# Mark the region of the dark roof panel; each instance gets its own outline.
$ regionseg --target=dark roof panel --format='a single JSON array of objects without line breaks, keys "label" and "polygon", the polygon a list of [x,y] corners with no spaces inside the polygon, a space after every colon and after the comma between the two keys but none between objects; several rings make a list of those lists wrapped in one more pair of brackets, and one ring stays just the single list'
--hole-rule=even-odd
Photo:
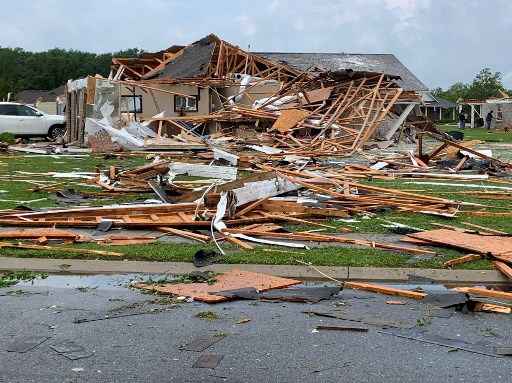
[{"label": "dark roof panel", "polygon": [[423,91],[428,89],[417,77],[392,54],[359,54],[337,53],[289,53],[267,52],[255,53],[272,60],[284,62],[298,69],[306,70],[312,67],[316,67],[322,70],[328,70],[335,71],[349,69],[356,71],[378,72],[402,77],[397,82],[405,91]]},{"label": "dark roof panel", "polygon": [[209,36],[204,38],[183,49],[183,53],[167,64],[163,70],[157,75],[157,78],[161,78],[170,77],[175,79],[186,78],[201,77],[207,75],[209,64],[215,48],[215,41]]}]

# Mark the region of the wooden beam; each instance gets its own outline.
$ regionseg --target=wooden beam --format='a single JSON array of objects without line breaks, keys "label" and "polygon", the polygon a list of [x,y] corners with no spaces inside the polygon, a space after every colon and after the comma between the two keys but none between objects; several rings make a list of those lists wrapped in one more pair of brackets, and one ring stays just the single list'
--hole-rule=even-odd
[{"label": "wooden beam", "polygon": [[458,287],[451,290],[471,294],[477,296],[493,298],[502,299],[512,301],[512,293],[476,287]]},{"label": "wooden beam", "polygon": [[357,289],[379,293],[387,295],[399,296],[404,297],[420,300],[424,299],[428,294],[408,290],[404,290],[385,286],[370,284],[366,283],[352,282],[345,282],[344,287],[348,288]]}]

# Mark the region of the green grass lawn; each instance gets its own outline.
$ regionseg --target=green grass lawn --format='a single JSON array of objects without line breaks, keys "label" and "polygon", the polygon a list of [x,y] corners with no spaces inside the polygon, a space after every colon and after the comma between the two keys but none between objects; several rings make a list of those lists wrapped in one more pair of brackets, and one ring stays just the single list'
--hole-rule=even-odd
[{"label": "green grass lawn", "polygon": [[[70,187],[80,190],[100,190],[85,184],[82,180],[53,178],[47,175],[28,175],[20,172],[38,173],[78,171],[87,172],[94,172],[96,168],[105,169],[112,165],[129,168],[147,163],[146,159],[139,157],[129,157],[122,159],[107,159],[102,156],[94,156],[83,158],[48,156],[44,157],[15,156],[9,157],[0,157],[0,189],[5,191],[0,194],[0,200],[19,200],[26,201],[42,198],[46,199],[28,205],[32,207],[51,207],[57,205],[51,193],[30,191],[35,182],[43,185],[45,181],[53,183],[65,182],[61,187]],[[457,251],[437,248],[441,256],[431,259],[412,258],[408,255],[373,249],[338,247],[325,247],[308,250],[291,250],[287,248],[258,249],[251,251],[240,251],[228,246],[229,253],[224,261],[229,263],[297,264],[297,259],[319,265],[393,267],[440,267],[444,261],[463,255]],[[382,211],[366,219],[355,217],[358,222],[349,223],[338,220],[331,220],[326,223],[337,228],[326,232],[339,232],[339,227],[348,227],[355,233],[368,234],[374,233],[389,234],[393,233],[392,229],[383,226],[388,220],[427,230],[437,228],[431,223],[441,223],[463,227],[463,222],[468,222],[512,233],[512,219],[508,217],[472,217],[462,213],[457,218],[447,218],[406,212]],[[91,244],[75,245],[79,247],[109,250],[124,253],[123,259],[163,261],[191,261],[194,252],[206,246],[158,243],[157,244],[133,246],[108,246]],[[377,186],[408,190],[421,194],[443,197],[443,198],[487,205],[481,210],[500,211],[512,211],[511,201],[482,200],[459,193],[465,191],[486,189],[474,189],[451,186],[439,186],[420,184],[411,184],[412,180],[399,179],[394,181],[368,180],[362,182]],[[13,249],[0,249],[0,256],[71,258],[94,258],[70,253]],[[91,201],[91,205],[100,205],[132,200],[137,197],[154,198],[150,193],[137,196],[116,196],[111,199]],[[460,268],[479,269],[490,269],[490,261],[483,260],[459,266]],[[512,181],[508,184],[496,184],[474,180],[474,184],[512,187]],[[0,201],[0,209],[12,208],[19,203]],[[313,229],[318,227],[296,226],[289,226],[293,231]],[[451,181],[440,180],[441,184]],[[210,245],[206,248],[214,248]]]},{"label": "green grass lawn", "polygon": [[[230,246],[222,245],[227,255],[221,259],[223,263],[236,264],[300,265],[298,261],[307,262],[317,265],[365,267],[406,267],[437,268],[442,267],[443,262],[464,255],[454,250],[442,249],[437,257],[432,258],[412,257],[406,254],[369,248],[325,247],[307,249],[293,249],[280,247],[264,248],[259,248],[249,251],[240,251]],[[123,257],[101,257],[45,250],[5,249],[0,249],[0,256],[8,256],[30,258],[85,259],[122,260],[120,259],[163,262],[167,261],[184,262],[191,262],[195,252],[201,249],[215,249],[213,245],[174,244],[168,243],[155,243],[148,245],[112,246],[89,244],[74,245],[78,248],[82,248],[113,251],[122,253]],[[490,261],[483,260],[458,266],[461,269],[491,269]]]},{"label": "green grass lawn", "polygon": [[[108,159],[101,155],[93,155],[85,157],[42,156],[4,156],[0,157],[0,210],[13,208],[21,204],[34,208],[58,206],[52,193],[41,191],[32,191],[35,187],[57,184],[61,188],[71,188],[79,191],[100,192],[99,188],[86,184],[86,179],[70,178],[58,178],[45,174],[52,172],[64,173],[69,172],[94,172],[98,169],[107,169],[112,165],[123,168],[128,168],[148,163],[143,157],[112,158]],[[133,200],[133,196],[120,196],[112,195],[113,198],[90,200],[89,204],[95,206]],[[40,201],[30,202],[39,199],[44,199]]]},{"label": "green grass lawn", "polygon": [[[491,128],[491,133],[488,133],[487,129],[483,128],[475,128],[471,129],[467,123],[465,130],[463,130],[464,136],[464,140],[478,140],[485,141],[491,143],[512,143],[512,131],[506,132],[499,130],[497,131]],[[445,125],[439,125],[438,127],[445,132],[457,130],[460,130],[457,124],[447,124]]]}]

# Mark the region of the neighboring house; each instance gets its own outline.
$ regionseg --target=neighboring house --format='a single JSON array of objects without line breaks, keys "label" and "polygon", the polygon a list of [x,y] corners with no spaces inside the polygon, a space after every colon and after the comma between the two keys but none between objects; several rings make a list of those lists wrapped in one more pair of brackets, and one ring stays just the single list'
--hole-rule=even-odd
[{"label": "neighboring house", "polygon": [[62,115],[63,113],[63,104],[58,99],[62,99],[65,92],[65,86],[63,85],[51,91],[41,90],[25,90],[18,93],[15,98],[17,102],[33,106],[42,111],[48,114],[53,115],[57,114]]},{"label": "neighboring house", "polygon": [[492,128],[501,128],[512,129],[512,97],[504,97],[502,98],[491,98],[484,100],[466,100],[459,102],[460,108],[463,105],[467,105],[471,107],[470,118],[471,126],[472,128],[483,125],[487,114],[492,111],[495,118],[492,124]]},{"label": "neighboring house", "polygon": [[440,121],[446,119],[457,120],[456,112],[457,104],[448,100],[435,96],[430,93],[422,93],[422,101],[423,105],[421,108],[424,114],[428,118],[433,121]]}]

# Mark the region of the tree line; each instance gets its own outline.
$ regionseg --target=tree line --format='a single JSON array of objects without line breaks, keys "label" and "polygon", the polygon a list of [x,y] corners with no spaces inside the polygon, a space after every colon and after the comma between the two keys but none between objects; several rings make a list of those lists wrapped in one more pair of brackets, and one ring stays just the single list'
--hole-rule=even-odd
[{"label": "tree line", "polygon": [[501,72],[494,72],[489,68],[483,68],[480,72],[476,74],[475,78],[470,83],[457,82],[445,90],[438,88],[432,90],[432,94],[453,102],[466,99],[476,99],[481,100],[493,97],[504,97],[505,94],[512,96],[512,91],[506,90],[502,81],[503,77]]},{"label": "tree line", "polygon": [[134,48],[113,53],[99,54],[85,52],[74,50],[56,49],[40,52],[31,52],[18,48],[10,48],[0,47],[0,100],[6,98],[9,92],[15,94],[20,91],[28,89],[43,90],[52,90],[64,84],[70,79],[81,78],[93,74],[99,74],[103,76],[108,76],[110,68],[112,57],[136,57],[143,53],[140,49]]}]

